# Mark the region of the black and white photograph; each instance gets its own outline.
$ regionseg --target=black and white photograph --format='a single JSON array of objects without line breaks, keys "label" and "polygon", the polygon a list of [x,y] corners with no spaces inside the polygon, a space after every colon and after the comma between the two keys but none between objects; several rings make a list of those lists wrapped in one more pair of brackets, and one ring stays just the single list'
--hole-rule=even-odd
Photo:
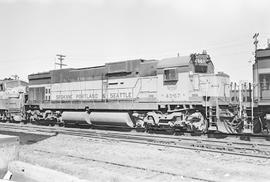
[{"label": "black and white photograph", "polygon": [[266,182],[270,180],[270,0],[0,0],[0,182]]}]

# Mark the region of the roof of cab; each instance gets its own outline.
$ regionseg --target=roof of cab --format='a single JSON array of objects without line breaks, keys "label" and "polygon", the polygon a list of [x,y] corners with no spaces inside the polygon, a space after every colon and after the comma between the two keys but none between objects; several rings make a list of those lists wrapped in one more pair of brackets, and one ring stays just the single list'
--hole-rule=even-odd
[{"label": "roof of cab", "polygon": [[176,67],[188,67],[190,63],[190,56],[178,56],[180,57],[175,57],[167,58],[163,59],[158,62],[157,68],[161,68]]}]

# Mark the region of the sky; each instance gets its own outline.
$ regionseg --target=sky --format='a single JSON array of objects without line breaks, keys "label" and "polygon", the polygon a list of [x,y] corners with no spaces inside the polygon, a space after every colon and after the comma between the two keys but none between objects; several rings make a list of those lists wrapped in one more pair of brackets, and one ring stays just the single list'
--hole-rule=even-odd
[{"label": "sky", "polygon": [[232,81],[251,80],[252,76],[251,66],[254,58],[253,34],[259,32],[259,48],[265,48],[270,37],[269,0],[0,0],[0,79],[6,78],[16,74],[22,79],[27,81],[27,75],[55,69],[56,54],[62,54],[66,55],[65,63],[72,68],[88,67],[102,65],[106,63],[140,58],[145,59],[161,59],[175,56],[179,53],[184,56],[194,53],[200,53],[206,49],[214,64],[216,72],[222,71],[230,75]]}]

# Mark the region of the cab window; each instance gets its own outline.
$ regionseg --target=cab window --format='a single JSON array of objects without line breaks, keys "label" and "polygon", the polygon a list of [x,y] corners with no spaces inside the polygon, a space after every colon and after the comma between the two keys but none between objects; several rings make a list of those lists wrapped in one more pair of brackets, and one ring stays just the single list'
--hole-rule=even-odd
[{"label": "cab window", "polygon": [[195,65],[195,73],[207,73],[207,70],[208,66],[206,65]]},{"label": "cab window", "polygon": [[0,91],[4,91],[4,85],[2,84],[0,84]]},{"label": "cab window", "polygon": [[270,74],[260,74],[259,77],[261,90],[270,90]]},{"label": "cab window", "polygon": [[164,72],[164,81],[177,81],[178,79],[178,75],[176,69],[165,69]]}]

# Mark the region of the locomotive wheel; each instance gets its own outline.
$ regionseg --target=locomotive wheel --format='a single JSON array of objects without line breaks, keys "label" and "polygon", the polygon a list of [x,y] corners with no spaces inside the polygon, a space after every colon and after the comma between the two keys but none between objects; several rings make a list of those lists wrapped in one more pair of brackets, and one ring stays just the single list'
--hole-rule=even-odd
[{"label": "locomotive wheel", "polygon": [[67,127],[68,128],[72,126],[71,124],[65,123],[64,122],[64,127]]},{"label": "locomotive wheel", "polygon": [[205,118],[203,114],[200,112],[196,112],[191,114],[187,117],[191,119],[191,125],[186,126],[188,127],[188,131],[190,131],[197,134],[198,133],[206,133],[208,129],[208,122]]},{"label": "locomotive wheel", "polygon": [[59,128],[60,127],[64,127],[64,123],[58,123]]},{"label": "locomotive wheel", "polygon": [[253,132],[256,133],[261,133],[262,131],[262,122],[260,118],[254,118],[253,123]]},{"label": "locomotive wheel", "polygon": [[198,133],[207,133],[208,132],[209,124],[207,120],[205,119],[204,118],[203,129]]},{"label": "locomotive wheel", "polygon": [[147,121],[145,124],[145,129],[147,133],[154,133],[153,129],[153,125],[155,122],[154,117],[152,116],[147,116],[148,121],[151,121],[148,123]]},{"label": "locomotive wheel", "polygon": [[174,128],[170,128],[172,129],[168,129],[167,132],[166,130],[167,134],[171,135],[175,135],[175,129]]}]

